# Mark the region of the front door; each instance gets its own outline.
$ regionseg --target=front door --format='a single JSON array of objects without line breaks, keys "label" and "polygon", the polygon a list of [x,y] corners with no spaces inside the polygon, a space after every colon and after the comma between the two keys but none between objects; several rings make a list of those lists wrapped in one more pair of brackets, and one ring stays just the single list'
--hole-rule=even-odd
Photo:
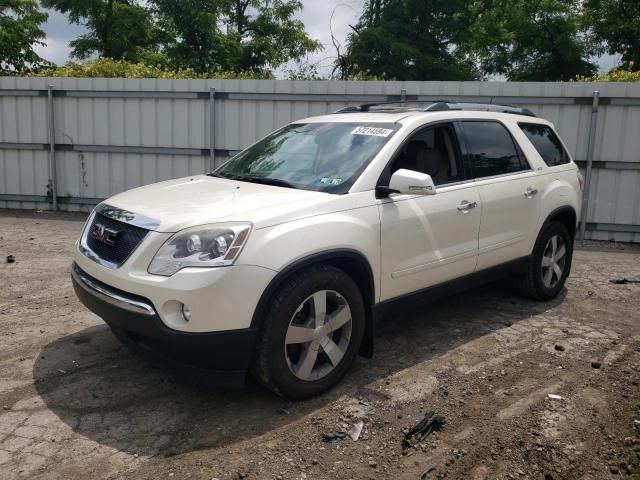
[{"label": "front door", "polygon": [[451,124],[439,124],[419,131],[407,141],[391,164],[387,176],[400,168],[414,170],[431,175],[436,186],[436,194],[423,196],[407,195],[396,195],[380,201],[381,233],[381,300],[390,299],[472,273],[476,265],[478,249],[478,236],[482,206],[478,189],[462,167],[456,132]]}]

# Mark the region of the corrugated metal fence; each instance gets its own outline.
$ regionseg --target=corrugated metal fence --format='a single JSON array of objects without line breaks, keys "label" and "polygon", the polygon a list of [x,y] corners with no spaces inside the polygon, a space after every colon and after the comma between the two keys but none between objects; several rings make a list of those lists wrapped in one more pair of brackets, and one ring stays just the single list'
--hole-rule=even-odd
[{"label": "corrugated metal fence", "polygon": [[444,100],[504,103],[526,106],[542,117],[554,122],[572,154],[583,168],[592,160],[585,228],[586,238],[640,242],[640,84],[457,82],[379,82],[199,80],[32,78],[2,77],[0,83],[0,208],[86,210],[102,199],[127,189],[162,180],[204,172],[226,160],[229,156],[280,126],[300,118],[331,112],[348,105],[372,102],[407,100]]}]

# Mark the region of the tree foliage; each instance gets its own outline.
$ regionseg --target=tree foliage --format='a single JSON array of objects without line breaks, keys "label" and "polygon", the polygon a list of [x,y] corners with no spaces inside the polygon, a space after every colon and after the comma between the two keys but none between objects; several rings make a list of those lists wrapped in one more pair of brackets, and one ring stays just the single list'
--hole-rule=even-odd
[{"label": "tree foliage", "polygon": [[344,78],[361,73],[386,79],[409,80],[465,80],[476,79],[479,73],[464,47],[469,41],[469,29],[472,21],[466,0],[367,0],[365,4],[364,12],[348,39],[349,44],[345,58],[340,60],[340,76]]},{"label": "tree foliage", "polygon": [[593,75],[597,70],[596,65],[589,60],[594,51],[580,30],[579,13],[579,0],[483,0],[474,3],[473,14],[475,21],[472,28],[472,49],[476,52],[483,70],[486,74],[497,74],[506,76],[510,81],[547,81],[570,80],[578,76]]},{"label": "tree foliage", "polygon": [[33,50],[34,46],[39,45],[44,46],[45,34],[41,28],[41,24],[45,22],[48,17],[46,13],[39,11],[36,0],[0,0],[0,72],[4,74],[25,73],[39,68],[47,63]]},{"label": "tree foliage", "polygon": [[82,62],[70,62],[63,66],[46,68],[38,72],[36,76],[51,77],[105,78],[152,78],[175,79],[272,79],[273,77],[267,73],[245,72],[230,72],[222,71],[198,73],[191,69],[174,69],[142,63],[133,63],[122,60],[102,59]]},{"label": "tree foliage", "polygon": [[342,73],[362,72],[400,80],[461,80],[502,74],[510,80],[531,80],[546,81],[569,80],[579,76],[593,75],[597,71],[596,67],[589,59],[595,51],[581,29],[580,14],[581,0],[478,0],[468,1],[448,0],[367,0],[364,11],[349,40],[348,56],[339,59]]},{"label": "tree foliage", "polygon": [[40,0],[43,6],[55,9],[67,15],[71,22],[85,26],[89,32],[70,42],[73,57],[79,59],[85,59],[95,55],[105,58],[122,59],[134,62],[139,60],[142,52],[153,47],[155,42],[155,29],[146,8],[134,0]]},{"label": "tree foliage", "polygon": [[186,1],[164,0],[152,0],[163,34],[165,51],[171,63],[180,67],[191,68],[198,72],[218,70],[262,72],[276,68],[290,60],[297,60],[309,53],[321,48],[319,43],[308,36],[301,21],[294,18],[294,14],[303,7],[300,0],[190,0]]},{"label": "tree foliage", "polygon": [[640,70],[640,0],[586,0],[584,3],[584,14],[583,21],[585,26],[596,42],[600,42],[603,46],[602,50],[612,55],[621,54],[624,68]]},{"label": "tree foliage", "polygon": [[590,77],[580,77],[576,79],[577,81],[592,82],[636,82],[640,83],[640,69],[634,69],[635,65],[631,61],[629,66],[630,70],[626,70],[621,68],[611,70],[611,71],[605,74],[601,74]]}]

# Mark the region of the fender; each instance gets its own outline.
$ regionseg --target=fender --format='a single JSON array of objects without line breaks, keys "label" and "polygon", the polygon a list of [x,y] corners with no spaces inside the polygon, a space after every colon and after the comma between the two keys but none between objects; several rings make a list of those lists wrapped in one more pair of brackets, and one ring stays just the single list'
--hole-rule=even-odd
[{"label": "fender", "polygon": [[[288,265],[273,278],[262,294],[252,317],[251,328],[260,328],[270,300],[278,289],[286,279],[296,272],[315,264],[323,263],[340,268],[340,262],[346,260],[357,263],[365,278],[361,279],[353,278],[353,272],[346,271],[358,285],[362,293],[365,306],[365,333],[359,354],[369,358],[373,355],[373,339],[374,333],[373,310],[375,295],[374,276],[369,262],[364,254],[352,249],[332,249],[307,256]],[[360,283],[363,279],[364,284]]]}]

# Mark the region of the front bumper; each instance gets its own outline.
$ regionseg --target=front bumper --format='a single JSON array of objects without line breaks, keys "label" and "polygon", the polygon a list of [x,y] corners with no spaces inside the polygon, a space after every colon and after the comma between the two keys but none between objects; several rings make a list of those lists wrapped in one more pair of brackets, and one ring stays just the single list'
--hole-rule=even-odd
[{"label": "front bumper", "polygon": [[238,387],[243,385],[250,364],[257,333],[257,328],[213,332],[195,333],[171,329],[161,320],[152,303],[148,299],[116,289],[94,278],[82,270],[74,263],[71,270],[72,282],[77,296],[86,307],[104,320],[112,329],[118,338],[153,362],[178,371],[181,379],[201,384],[228,387]]}]

